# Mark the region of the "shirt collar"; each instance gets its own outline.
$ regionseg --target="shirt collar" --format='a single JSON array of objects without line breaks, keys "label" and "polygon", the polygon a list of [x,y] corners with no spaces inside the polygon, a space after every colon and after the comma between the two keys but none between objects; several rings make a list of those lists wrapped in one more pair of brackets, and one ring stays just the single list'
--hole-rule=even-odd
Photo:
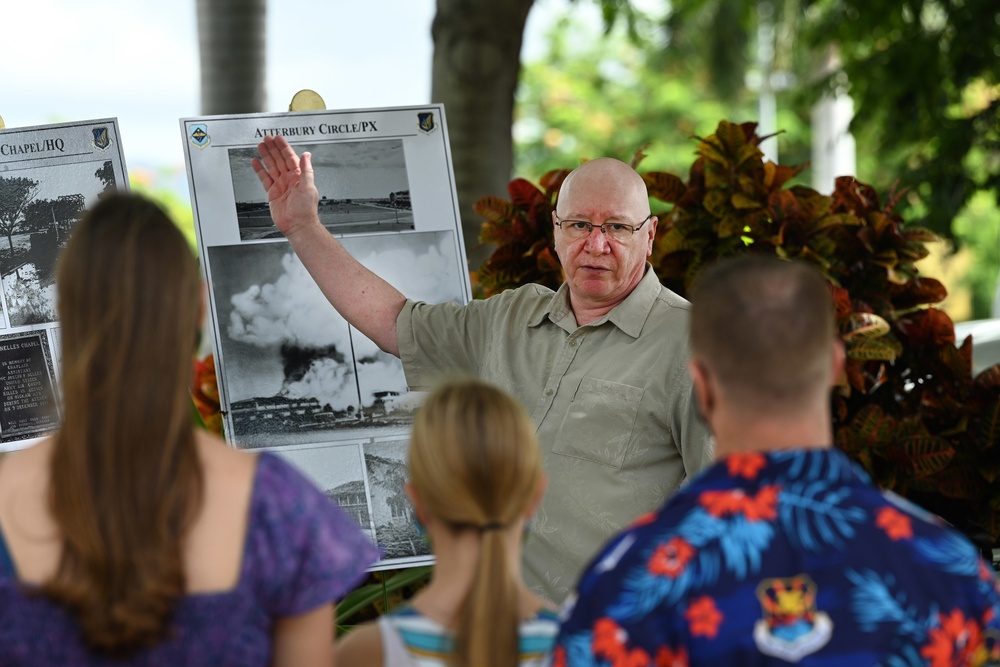
[{"label": "shirt collar", "polygon": [[[624,333],[637,339],[662,287],[651,265],[647,261],[644,276],[628,296],[605,315],[587,326],[598,326],[608,321],[616,326]],[[552,297],[547,307],[527,323],[531,328],[539,325],[547,318],[571,334],[577,328],[576,321],[570,305],[568,283],[564,282]]]}]

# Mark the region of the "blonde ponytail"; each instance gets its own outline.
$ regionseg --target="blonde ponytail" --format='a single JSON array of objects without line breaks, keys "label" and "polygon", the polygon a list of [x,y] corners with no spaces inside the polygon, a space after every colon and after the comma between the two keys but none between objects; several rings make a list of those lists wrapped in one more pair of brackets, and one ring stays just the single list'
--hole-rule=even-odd
[{"label": "blonde ponytail", "polygon": [[473,584],[456,616],[454,664],[459,667],[513,667],[518,664],[519,584],[506,549],[507,530],[526,515],[542,483],[542,464],[534,426],[524,408],[504,391],[474,378],[448,381],[431,394],[415,418],[409,455],[410,481],[427,511],[456,530],[478,530],[481,535],[481,548]]}]

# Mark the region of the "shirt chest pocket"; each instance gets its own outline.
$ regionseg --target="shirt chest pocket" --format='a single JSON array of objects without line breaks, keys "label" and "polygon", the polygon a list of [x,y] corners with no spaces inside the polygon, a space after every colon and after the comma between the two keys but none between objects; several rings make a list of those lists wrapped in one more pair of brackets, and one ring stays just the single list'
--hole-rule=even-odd
[{"label": "shirt chest pocket", "polygon": [[553,453],[579,458],[618,469],[623,465],[644,389],[641,388],[584,376],[564,417],[553,447]]}]

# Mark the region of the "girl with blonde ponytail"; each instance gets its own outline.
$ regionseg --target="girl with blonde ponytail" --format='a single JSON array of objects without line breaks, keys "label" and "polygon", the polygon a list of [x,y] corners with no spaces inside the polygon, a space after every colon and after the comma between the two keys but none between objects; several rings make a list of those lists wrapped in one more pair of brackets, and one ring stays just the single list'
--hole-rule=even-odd
[{"label": "girl with blonde ponytail", "polygon": [[516,400],[497,388],[473,378],[448,381],[431,394],[415,418],[409,452],[410,481],[407,488],[418,521],[424,526],[437,561],[432,581],[405,607],[352,632],[338,645],[337,665],[364,665],[482,667],[525,667],[543,664],[559,626],[552,606],[532,593],[520,579],[520,554],[526,522],[539,504],[545,485],[540,452],[529,416]]}]

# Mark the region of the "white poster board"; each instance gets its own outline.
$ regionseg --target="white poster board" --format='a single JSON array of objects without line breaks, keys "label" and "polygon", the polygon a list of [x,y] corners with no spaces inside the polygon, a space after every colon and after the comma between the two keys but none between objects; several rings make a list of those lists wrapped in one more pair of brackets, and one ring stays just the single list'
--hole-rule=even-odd
[{"label": "white poster board", "polygon": [[0,452],[25,447],[58,427],[60,416],[57,402],[60,347],[55,298],[55,267],[57,257],[72,229],[103,192],[128,189],[127,174],[116,119],[112,118],[0,130],[0,272],[2,279],[0,297]]},{"label": "white poster board", "polygon": [[266,194],[250,164],[266,134],[285,136],[299,154],[310,151],[320,197],[319,218],[355,258],[411,298],[424,301],[468,303],[471,295],[443,106],[431,105],[417,107],[219,116],[182,119],[181,124],[199,248],[207,283],[220,399],[227,440],[239,448],[272,450],[293,463],[357,520],[384,552],[376,570],[430,562],[429,549],[419,534],[404,489],[406,452],[413,411],[421,396],[408,390],[401,363],[347,323],[329,304],[270,218]]}]

